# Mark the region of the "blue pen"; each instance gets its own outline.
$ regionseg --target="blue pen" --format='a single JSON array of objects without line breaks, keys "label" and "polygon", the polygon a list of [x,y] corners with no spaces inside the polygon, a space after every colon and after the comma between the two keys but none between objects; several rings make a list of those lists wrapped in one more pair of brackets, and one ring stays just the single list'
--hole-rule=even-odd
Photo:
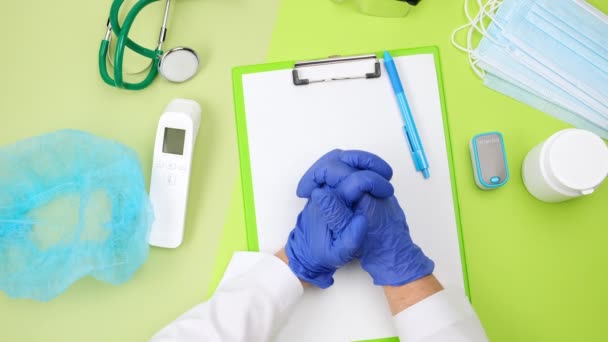
[{"label": "blue pen", "polygon": [[417,171],[421,171],[426,180],[430,177],[428,162],[409,106],[403,87],[392,56],[386,51],[384,53],[384,64],[390,79],[404,122],[404,132],[409,145],[411,154]]}]

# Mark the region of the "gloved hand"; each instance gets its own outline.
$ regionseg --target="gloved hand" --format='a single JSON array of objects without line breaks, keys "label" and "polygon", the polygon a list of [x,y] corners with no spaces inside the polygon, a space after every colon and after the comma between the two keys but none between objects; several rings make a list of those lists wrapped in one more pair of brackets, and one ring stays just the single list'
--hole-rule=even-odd
[{"label": "gloved hand", "polygon": [[376,285],[382,285],[401,286],[432,274],[435,265],[411,239],[405,215],[395,196],[383,199],[375,198],[369,195],[365,195],[355,206],[355,214],[363,215],[367,218],[369,229],[360,251],[361,266],[371,275]]},{"label": "gloved hand", "polygon": [[[333,275],[338,268],[351,261],[359,251],[367,230],[366,218],[362,215],[355,216],[350,204],[359,199],[367,192],[379,197],[389,197],[395,192],[388,180],[392,175],[392,170],[388,164],[380,158],[368,152],[334,150],[321,157],[304,175],[298,186],[297,196],[309,198],[309,201],[299,217],[295,228],[290,235],[286,248],[290,268],[299,278],[322,288],[326,288],[333,284]],[[340,196],[333,187],[342,183],[340,190],[344,193]]]},{"label": "gloved hand", "polygon": [[[376,285],[385,285],[400,286],[433,273],[434,264],[411,239],[405,216],[397,200],[393,195],[393,189],[388,182],[392,175],[392,170],[388,164],[378,156],[362,151],[346,151],[334,150],[323,157],[309,169],[299,183],[297,193],[299,197],[309,198],[314,189],[327,185],[335,189],[335,193],[349,206],[353,206],[355,213],[364,215],[368,221],[368,233],[361,247],[360,254],[362,267],[371,275]],[[365,168],[369,171],[359,171]]]},{"label": "gloved hand", "polygon": [[[354,172],[367,170],[372,171],[358,177],[358,180],[350,179],[350,187],[343,187],[350,190],[351,198],[359,199],[361,193],[368,192],[377,197],[387,197],[393,195],[393,189],[389,182],[393,173],[392,169],[389,164],[379,157],[368,152],[353,150],[345,151],[337,149],[324,155],[308,169],[300,181],[297,188],[297,196],[303,198],[310,198],[312,191],[317,188],[327,185],[334,188]],[[388,181],[383,181],[383,178]]]},{"label": "gloved hand", "polygon": [[300,279],[322,288],[327,288],[333,284],[333,275],[337,269],[351,261],[359,250],[367,232],[367,219],[362,215],[355,215],[333,191],[325,187],[313,190],[310,199],[298,217],[296,226],[290,234],[285,250],[289,260],[288,265],[295,275]]}]

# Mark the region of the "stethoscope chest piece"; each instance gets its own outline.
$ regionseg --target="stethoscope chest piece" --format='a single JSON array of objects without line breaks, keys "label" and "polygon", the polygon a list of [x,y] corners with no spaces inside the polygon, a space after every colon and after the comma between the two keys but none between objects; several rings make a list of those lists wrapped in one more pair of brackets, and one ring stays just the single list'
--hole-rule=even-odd
[{"label": "stethoscope chest piece", "polygon": [[159,61],[158,67],[159,73],[162,77],[171,82],[178,83],[184,82],[192,78],[197,74],[199,67],[199,57],[195,51],[186,47],[177,47],[165,52]]}]

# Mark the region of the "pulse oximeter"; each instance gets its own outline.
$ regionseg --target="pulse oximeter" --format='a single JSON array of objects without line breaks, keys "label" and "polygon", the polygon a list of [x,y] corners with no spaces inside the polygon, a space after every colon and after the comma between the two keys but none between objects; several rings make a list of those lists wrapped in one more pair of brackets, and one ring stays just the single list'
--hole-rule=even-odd
[{"label": "pulse oximeter", "polygon": [[502,134],[497,132],[490,132],[476,135],[472,139],[469,144],[474,174],[475,182],[480,189],[487,190],[492,190],[500,187],[507,183],[509,179],[509,173],[505,150],[504,142]]}]

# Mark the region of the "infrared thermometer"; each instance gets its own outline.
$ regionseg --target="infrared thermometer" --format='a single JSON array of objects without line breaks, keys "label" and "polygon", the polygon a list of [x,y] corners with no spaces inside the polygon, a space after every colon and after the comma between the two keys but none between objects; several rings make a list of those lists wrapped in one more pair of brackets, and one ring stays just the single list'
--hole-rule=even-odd
[{"label": "infrared thermometer", "polygon": [[193,100],[181,99],[175,99],[168,104],[160,118],[156,134],[150,190],[150,198],[154,211],[155,219],[150,233],[149,244],[153,246],[168,248],[175,248],[182,244],[185,222],[191,166],[194,147],[200,123],[201,111],[200,105]]}]

